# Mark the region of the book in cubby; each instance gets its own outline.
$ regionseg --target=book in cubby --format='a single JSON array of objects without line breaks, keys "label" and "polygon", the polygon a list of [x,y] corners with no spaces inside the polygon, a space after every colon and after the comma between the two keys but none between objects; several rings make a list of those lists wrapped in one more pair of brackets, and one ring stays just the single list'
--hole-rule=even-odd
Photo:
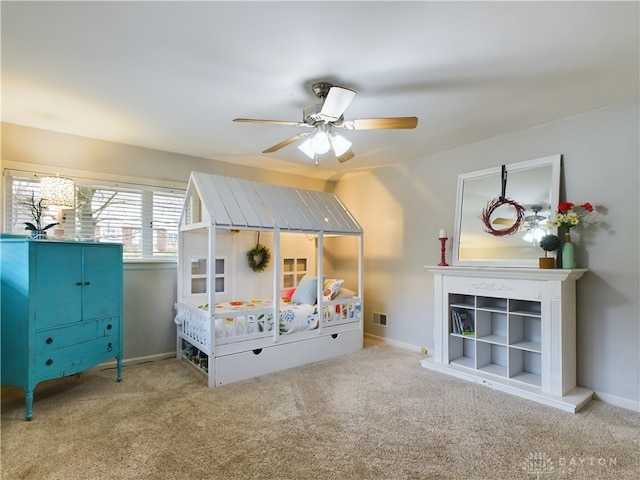
[{"label": "book in cubby", "polygon": [[464,310],[456,310],[452,310],[452,329],[453,333],[465,335],[474,335],[475,333],[474,325],[473,320],[471,315],[468,311]]}]

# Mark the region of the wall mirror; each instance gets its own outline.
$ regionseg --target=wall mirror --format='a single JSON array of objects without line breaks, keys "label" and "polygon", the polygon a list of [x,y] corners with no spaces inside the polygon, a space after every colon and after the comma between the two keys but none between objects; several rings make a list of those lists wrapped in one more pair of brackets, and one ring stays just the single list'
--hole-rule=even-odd
[{"label": "wall mirror", "polygon": [[[538,257],[545,256],[539,245],[540,236],[548,233],[546,219],[554,213],[559,200],[561,155],[556,155],[539,159],[503,165],[488,169],[459,175],[457,188],[456,221],[454,228],[453,265],[538,267]],[[488,233],[482,213],[492,203],[499,204],[486,219],[491,229]],[[504,202],[495,202],[504,194],[504,198],[512,201],[517,206]],[[520,221],[515,223],[520,212]],[[504,234],[507,229],[510,234]]]}]

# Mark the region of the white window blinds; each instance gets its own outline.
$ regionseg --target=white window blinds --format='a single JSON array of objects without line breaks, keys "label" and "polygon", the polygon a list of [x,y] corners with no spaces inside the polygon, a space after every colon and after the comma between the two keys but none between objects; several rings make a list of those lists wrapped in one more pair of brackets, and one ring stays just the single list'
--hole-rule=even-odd
[{"label": "white window blinds", "polygon": [[[62,210],[61,217],[53,208],[46,211],[42,223],[53,223],[61,219],[65,237],[85,241],[115,242],[123,244],[124,259],[176,258],[177,252],[178,223],[184,197],[184,190],[133,184],[101,181],[82,178],[72,178],[75,182],[75,208]],[[24,222],[31,221],[30,213],[23,203],[34,196],[37,201],[40,197],[40,177],[44,175],[13,171],[5,171],[5,232],[19,234],[26,234]]]}]

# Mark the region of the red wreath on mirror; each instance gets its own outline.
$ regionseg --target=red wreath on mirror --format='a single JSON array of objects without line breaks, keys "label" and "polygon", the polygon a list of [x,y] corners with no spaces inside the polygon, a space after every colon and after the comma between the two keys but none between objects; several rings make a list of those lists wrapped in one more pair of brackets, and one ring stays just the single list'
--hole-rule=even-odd
[{"label": "red wreath on mirror", "polygon": [[[515,201],[509,198],[499,197],[489,202],[482,212],[481,218],[486,232],[495,236],[503,236],[515,234],[520,228],[525,216],[525,209]],[[498,230],[494,228],[491,222],[491,217],[494,211],[499,207],[505,205],[512,206],[516,212],[516,217],[513,224],[508,228]]]},{"label": "red wreath on mirror", "polygon": [[[506,197],[507,175],[506,165],[502,165],[501,170],[501,195],[497,198],[491,200],[483,210],[481,217],[486,232],[495,236],[503,236],[515,234],[520,228],[525,216],[525,210],[520,204],[513,200]],[[498,230],[493,227],[491,220],[491,216],[496,209],[505,205],[512,206],[516,212],[516,217],[513,224],[508,228]]]}]

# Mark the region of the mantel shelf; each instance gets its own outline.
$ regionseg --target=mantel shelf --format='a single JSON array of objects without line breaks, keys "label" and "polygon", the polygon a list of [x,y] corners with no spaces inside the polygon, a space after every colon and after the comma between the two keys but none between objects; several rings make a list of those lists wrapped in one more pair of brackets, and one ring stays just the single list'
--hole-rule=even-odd
[{"label": "mantel shelf", "polygon": [[583,276],[589,269],[548,269],[513,267],[478,266],[424,266],[428,271],[434,274],[453,276],[494,278],[507,279],[521,279],[542,281],[546,281],[550,280],[554,281],[577,280]]}]

